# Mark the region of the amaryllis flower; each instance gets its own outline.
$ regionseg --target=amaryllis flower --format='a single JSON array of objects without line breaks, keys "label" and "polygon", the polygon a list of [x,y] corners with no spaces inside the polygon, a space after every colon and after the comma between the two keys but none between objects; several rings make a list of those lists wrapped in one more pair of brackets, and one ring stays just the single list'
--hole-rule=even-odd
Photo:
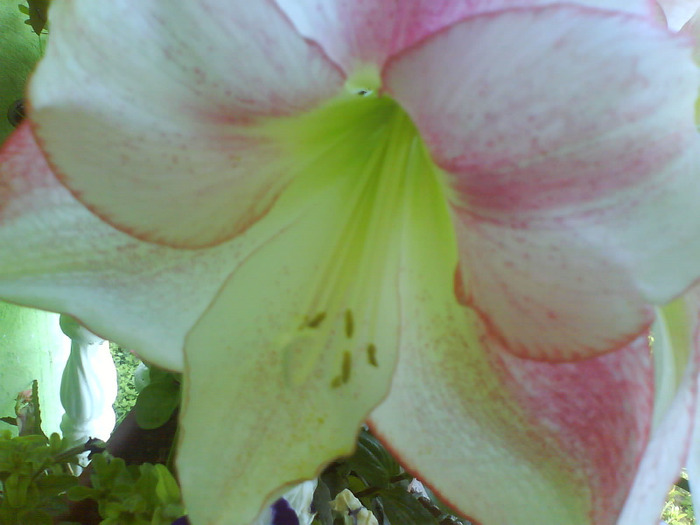
[{"label": "amaryllis flower", "polygon": [[670,30],[649,0],[273,1],[54,0],[50,44],[29,89],[30,121],[15,132],[0,155],[0,294],[7,300],[72,314],[95,332],[119,342],[159,365],[185,372],[178,469],[191,522],[247,524],[291,484],[314,477],[327,462],[352,450],[360,424],[366,419],[406,467],[472,520],[487,525],[655,524],[667,489],[686,459],[696,404],[697,357],[688,358],[690,317],[674,332],[678,344],[657,344],[650,355],[648,333],[658,306],[681,294],[700,273],[700,184],[694,107],[699,85],[691,35]]}]

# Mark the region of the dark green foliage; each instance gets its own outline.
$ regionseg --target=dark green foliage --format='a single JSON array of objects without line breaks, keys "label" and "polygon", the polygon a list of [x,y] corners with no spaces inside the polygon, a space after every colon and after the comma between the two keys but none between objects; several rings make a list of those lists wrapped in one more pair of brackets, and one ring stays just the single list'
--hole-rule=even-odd
[{"label": "dark green foliage", "polygon": [[82,447],[66,450],[66,444],[57,433],[48,438],[43,435],[34,434],[12,437],[8,431],[0,437],[0,483],[2,487],[2,495],[0,499],[0,522],[4,525],[53,524],[53,517],[66,510],[67,506],[63,497],[66,491],[77,484],[79,480],[70,473],[69,463],[77,463],[76,454],[82,451]]},{"label": "dark green foliage", "polygon": [[67,492],[70,499],[76,501],[91,498],[97,501],[100,515],[103,519],[100,525],[169,525],[176,519],[184,514],[179,487],[173,476],[164,465],[147,463],[136,466],[127,466],[123,460],[103,454],[96,454],[92,460],[93,472],[91,476],[92,487],[78,486],[72,488]]},{"label": "dark green foliage", "polygon": [[436,525],[440,521],[434,516],[419,502],[417,498],[410,493],[405,488],[398,486],[392,486],[381,491],[381,504],[386,523],[387,522],[393,525],[409,524],[416,525]]},{"label": "dark green foliage", "polygon": [[420,499],[407,490],[411,475],[405,472],[396,460],[368,430],[361,430],[355,453],[347,459],[333,463],[322,473],[314,499],[314,507],[319,511],[313,525],[332,525],[344,523],[342,517],[337,514],[332,519],[329,503],[342,490],[349,488],[368,510],[372,510],[380,525],[440,525],[447,522],[468,525],[469,521],[456,519],[444,504],[436,505],[437,501],[434,497]]},{"label": "dark green foliage", "polygon": [[320,525],[333,525],[333,518],[332,511],[330,507],[331,496],[328,487],[322,479],[319,479],[317,487],[314,493],[312,505],[316,512],[317,513],[314,522]]},{"label": "dark green foliage", "polygon": [[134,372],[141,362],[138,358],[128,351],[122,349],[110,342],[110,349],[117,371],[119,388],[117,397],[113,405],[117,419],[117,422],[121,422],[130,411],[136,402],[138,394],[134,384]]},{"label": "dark green foliage", "polygon": [[370,433],[366,431],[362,431],[359,436],[356,451],[348,460],[349,466],[364,482],[368,486],[379,488],[388,487],[392,479],[400,476],[403,472],[399,464],[374,436]]},{"label": "dark green foliage", "polygon": [[18,5],[20,12],[21,12],[29,17],[25,22],[26,24],[31,26],[33,31],[38,35],[41,35],[47,25],[48,19],[48,9],[50,0],[27,0],[27,5],[21,4]]},{"label": "dark green foliage", "polygon": [[179,375],[161,370],[154,367],[149,367],[150,383],[143,388],[139,395],[134,408],[134,412],[137,424],[143,429],[152,429],[160,427],[168,421],[180,403],[180,388]]}]

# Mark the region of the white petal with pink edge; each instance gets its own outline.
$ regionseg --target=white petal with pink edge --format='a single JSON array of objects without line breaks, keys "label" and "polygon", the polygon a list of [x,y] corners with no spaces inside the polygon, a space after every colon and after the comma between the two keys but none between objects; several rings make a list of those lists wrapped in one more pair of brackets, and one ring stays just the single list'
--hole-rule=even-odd
[{"label": "white petal with pink edge", "polygon": [[[678,479],[681,467],[687,466],[693,471],[692,432],[697,425],[696,412],[698,408],[698,375],[700,371],[700,346],[698,339],[698,330],[700,298],[700,288],[695,286],[680,298],[659,310],[659,324],[654,334],[662,336],[653,345],[656,386],[654,424],[652,433],[640,462],[626,502],[618,521],[618,525],[656,524],[659,511],[666,500],[669,487]],[[667,374],[665,369],[670,369],[671,373]]]},{"label": "white petal with pink edge", "polygon": [[691,56],[691,42],[687,37],[672,34],[651,20],[571,6],[553,6],[544,8],[488,14],[459,23],[389,61],[384,75],[386,88],[412,116],[436,162],[447,170],[461,254],[460,271],[464,300],[479,311],[494,336],[515,354],[542,359],[582,358],[625,345],[650,324],[651,314],[644,304],[665,302],[684,290],[698,275],[692,261],[700,259],[700,213],[694,203],[700,198],[700,144],[693,117],[699,74]]},{"label": "white petal with pink edge", "polygon": [[204,310],[245,249],[243,242],[202,250],[177,250],[140,241],[111,227],[94,216],[55,179],[34,139],[28,123],[24,123],[8,140],[0,153],[0,244],[11,248],[0,250],[0,291],[6,300],[74,315],[93,331],[139,353],[143,358],[166,368],[182,371],[184,336]]},{"label": "white petal with pink edge", "polygon": [[[436,2],[432,0],[413,0],[409,2],[393,0],[275,0],[302,35],[319,44],[327,55],[338,64],[349,75],[364,67],[381,69],[388,58],[427,37],[462,20],[486,13],[513,10],[519,10],[561,3],[556,0],[457,0],[446,2]],[[568,4],[615,12],[627,13],[642,17],[646,17],[653,13],[650,2],[643,0],[576,0]]]},{"label": "white petal with pink edge", "polygon": [[[340,92],[345,78],[314,44],[304,41],[271,1],[197,1],[168,6],[155,0],[99,2],[79,0],[53,3],[51,11],[52,39],[30,85],[31,114],[41,143],[62,182],[95,213],[130,235],[163,244],[193,248],[215,244],[241,233],[266,212],[289,181],[291,168],[275,140],[267,135],[262,121],[304,113]],[[118,19],[119,30],[109,30]]]},{"label": "white petal with pink edge", "polygon": [[623,506],[651,431],[653,412],[653,375],[651,358],[645,334],[617,352],[573,363],[547,363],[518,358],[504,351],[485,329],[478,316],[451,297],[450,257],[445,252],[445,243],[433,235],[434,228],[426,221],[413,250],[445,255],[439,267],[415,264],[402,274],[399,289],[402,301],[399,361],[388,398],[370,415],[371,425],[409,470],[426,482],[459,511],[481,524],[502,523],[525,525],[541,522],[542,516],[559,525],[613,525]]}]

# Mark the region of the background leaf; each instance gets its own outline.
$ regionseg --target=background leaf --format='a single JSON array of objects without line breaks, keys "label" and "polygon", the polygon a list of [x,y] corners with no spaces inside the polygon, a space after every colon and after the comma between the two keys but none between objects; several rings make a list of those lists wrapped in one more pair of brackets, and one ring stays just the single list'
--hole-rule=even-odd
[{"label": "background leaf", "polygon": [[391,487],[381,491],[380,501],[382,505],[385,518],[393,525],[437,525],[438,521],[422,506],[414,496],[401,487]]},{"label": "background leaf", "polygon": [[365,430],[362,430],[358,438],[358,442],[356,451],[347,461],[351,469],[364,480],[366,484],[372,487],[381,488],[389,486],[391,478],[402,475],[402,469],[398,463],[372,434]]},{"label": "background leaf", "polygon": [[46,26],[48,18],[48,14],[49,0],[27,0],[28,7],[20,4],[19,8],[22,13],[26,14],[30,17],[25,23],[31,26],[33,31],[38,35],[41,35]]},{"label": "background leaf", "polygon": [[137,424],[142,428],[147,429],[152,429],[160,427],[168,421],[175,409],[179,406],[180,400],[180,385],[171,377],[156,381],[153,381],[144,388],[139,395],[134,408],[134,413]]}]

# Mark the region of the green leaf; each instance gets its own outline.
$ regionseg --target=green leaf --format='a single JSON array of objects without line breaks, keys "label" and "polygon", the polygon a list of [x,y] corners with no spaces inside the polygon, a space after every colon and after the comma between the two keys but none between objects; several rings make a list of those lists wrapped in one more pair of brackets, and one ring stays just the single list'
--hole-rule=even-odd
[{"label": "green leaf", "polygon": [[34,482],[43,498],[60,494],[75,486],[79,483],[78,479],[74,476],[69,474],[54,474],[52,475],[38,477]]},{"label": "green leaf", "polygon": [[24,511],[18,514],[18,522],[23,524],[30,525],[52,525],[53,521],[52,516],[46,512],[38,509],[31,509],[33,510]]},{"label": "green leaf", "polygon": [[391,487],[381,491],[379,499],[382,505],[385,517],[390,521],[391,525],[437,525],[437,521],[418,501],[414,496],[401,487]]},{"label": "green leaf", "polygon": [[49,446],[53,454],[57,453],[64,449],[64,442],[61,437],[58,433],[55,432],[50,435],[49,440]]},{"label": "green leaf", "polygon": [[329,489],[325,482],[321,479],[319,479],[315,492],[314,492],[312,504],[316,511],[317,512],[316,519],[322,525],[333,525],[333,520],[332,511],[330,505],[331,500],[332,500]]},{"label": "green leaf", "polygon": [[688,480],[682,477],[674,484],[678,487],[688,492],[692,492],[691,491],[690,485]]},{"label": "green leaf", "polygon": [[390,479],[401,474],[402,470],[399,464],[374,436],[367,431],[363,430],[358,437],[358,442],[356,451],[347,461],[350,468],[358,474],[369,486],[380,488],[386,487],[390,484]]},{"label": "green leaf", "polygon": [[321,474],[319,481],[322,481],[329,491],[330,496],[328,500],[331,500],[339,493],[348,487],[348,477],[350,473],[350,469],[346,461],[335,462],[328,466]]},{"label": "green leaf", "polygon": [[19,436],[34,435],[46,437],[41,427],[41,411],[38,390],[38,381],[33,379],[32,384],[31,395],[27,397],[23,394],[18,395],[15,407],[15,411],[17,415],[16,421],[19,428]]},{"label": "green leaf", "polygon": [[148,429],[152,429],[160,427],[168,421],[180,402],[180,385],[171,377],[165,379],[150,383],[143,389],[139,395],[134,408],[135,419],[137,423],[141,428]]},{"label": "green leaf", "polygon": [[48,17],[49,0],[27,0],[28,8],[23,8],[24,6],[20,5],[20,11],[29,16],[29,20],[25,22],[31,26],[33,30],[37,35],[41,35],[47,23]]},{"label": "green leaf", "polygon": [[163,504],[174,503],[179,503],[181,500],[180,490],[176,480],[165,466],[161,464],[156,464],[155,469],[158,479],[155,490],[158,498]]},{"label": "green leaf", "polygon": [[27,494],[29,487],[31,481],[29,477],[13,473],[4,482],[5,496],[7,504],[11,507],[16,509],[24,507],[27,502]]},{"label": "green leaf", "polygon": [[99,491],[89,487],[79,485],[70,488],[67,493],[68,498],[72,501],[79,501],[90,498],[95,498],[99,493]]}]

